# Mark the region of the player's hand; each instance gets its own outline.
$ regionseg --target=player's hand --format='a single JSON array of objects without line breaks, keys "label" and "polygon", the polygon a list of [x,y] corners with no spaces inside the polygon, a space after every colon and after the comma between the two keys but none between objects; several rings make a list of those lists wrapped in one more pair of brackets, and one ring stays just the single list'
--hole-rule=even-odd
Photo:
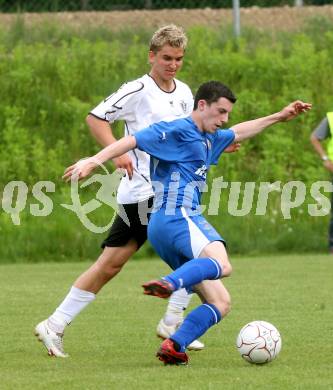
[{"label": "player's hand", "polygon": [[306,112],[312,108],[312,104],[308,103],[305,103],[299,100],[298,100],[291,103],[287,106],[281,110],[280,114],[281,118],[280,120],[283,121],[288,121],[293,119],[302,113]]},{"label": "player's hand", "polygon": [[112,160],[116,167],[116,168],[125,169],[127,172],[129,178],[131,181],[133,174],[133,164],[131,159],[128,153],[125,154]]},{"label": "player's hand", "polygon": [[323,164],[326,169],[331,172],[333,172],[333,162],[330,160],[325,160]]},{"label": "player's hand", "polygon": [[73,165],[70,166],[66,168],[63,177],[61,178],[67,182],[71,180],[80,180],[84,178],[90,174],[96,167],[100,165],[95,159],[91,158],[88,158],[80,160]]},{"label": "player's hand", "polygon": [[241,145],[242,144],[237,142],[235,143],[234,143],[230,145],[225,149],[224,148],[224,153],[232,153],[236,152],[240,149]]}]

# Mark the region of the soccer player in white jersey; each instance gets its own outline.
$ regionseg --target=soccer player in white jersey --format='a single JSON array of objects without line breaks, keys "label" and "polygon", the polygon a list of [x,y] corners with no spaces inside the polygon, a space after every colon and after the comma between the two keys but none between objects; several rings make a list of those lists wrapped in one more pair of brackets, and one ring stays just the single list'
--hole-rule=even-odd
[{"label": "soccer player in white jersey", "polygon": [[[125,263],[142,245],[147,240],[147,226],[141,224],[138,214],[138,208],[152,205],[153,193],[149,175],[149,157],[145,152],[135,149],[113,160],[115,167],[126,169],[128,173],[122,180],[118,190],[117,199],[120,211],[125,211],[130,223],[129,227],[118,214],[109,234],[102,244],[103,252],[94,264],[75,281],[68,294],[51,316],[36,326],[35,333],[44,344],[51,356],[66,357],[63,346],[63,336],[66,326],[89,304],[93,301],[102,287],[120,272]],[[91,111],[87,118],[87,122],[95,139],[104,147],[115,142],[110,123],[119,120],[125,120],[125,135],[133,135],[139,130],[161,120],[168,121],[187,116],[193,111],[193,98],[190,88],[184,83],[174,78],[182,65],[187,39],[183,29],[172,24],[161,28],[154,33],[151,40],[149,51],[150,73],[143,76],[120,87],[118,91],[112,94]],[[183,321],[183,312],[191,299],[184,288],[171,296],[167,310],[157,327],[157,334],[163,338],[168,338]],[[195,339],[190,348],[200,350],[205,346]]]},{"label": "soccer player in white jersey", "polygon": [[150,154],[151,158],[151,178],[156,189],[153,209],[148,228],[148,238],[159,255],[174,271],[160,280],[154,280],[143,284],[145,294],[166,298],[179,289],[184,288],[197,292],[203,303],[189,313],[177,331],[163,342],[156,356],[166,364],[185,364],[189,361],[185,350],[191,342],[202,335],[211,327],[221,321],[230,311],[230,295],[220,279],[230,275],[232,270],[225,247],[225,241],[220,235],[205,219],[200,212],[201,191],[205,188],[207,171],[212,164],[216,165],[222,152],[231,144],[254,136],[273,124],[290,120],[311,109],[311,104],[296,101],[288,105],[278,112],[261,118],[234,125],[231,129],[220,130],[220,127],[226,122],[236,100],[231,90],[220,82],[212,81],[201,85],[195,97],[194,110],[190,117],[154,124],[105,148],[93,157],[81,161],[66,169],[64,176],[66,180],[75,176],[80,179],[86,177],[96,166],[133,148],[137,148]]}]

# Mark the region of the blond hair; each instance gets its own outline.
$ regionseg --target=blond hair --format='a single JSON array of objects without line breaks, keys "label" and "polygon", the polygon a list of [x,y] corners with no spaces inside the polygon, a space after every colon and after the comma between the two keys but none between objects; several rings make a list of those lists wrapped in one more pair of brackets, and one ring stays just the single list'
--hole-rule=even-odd
[{"label": "blond hair", "polygon": [[150,42],[150,51],[156,52],[162,49],[163,46],[167,44],[175,48],[180,48],[185,50],[187,43],[187,38],[185,33],[182,27],[179,27],[173,24],[165,26],[160,28],[154,33]]}]

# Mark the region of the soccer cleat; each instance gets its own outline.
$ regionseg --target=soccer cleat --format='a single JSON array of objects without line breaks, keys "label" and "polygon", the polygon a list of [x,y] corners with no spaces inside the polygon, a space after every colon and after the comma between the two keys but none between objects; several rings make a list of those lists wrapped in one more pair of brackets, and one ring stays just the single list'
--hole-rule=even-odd
[{"label": "soccer cleat", "polygon": [[188,364],[188,359],[189,361],[188,355],[184,352],[177,352],[174,347],[174,343],[171,339],[167,339],[165,340],[164,340],[159,349],[156,355],[160,361],[164,362],[165,365],[169,364],[172,365],[184,365]]},{"label": "soccer cleat", "polygon": [[[179,327],[181,325],[182,321],[181,320],[178,324],[167,326],[169,325],[166,325],[163,319],[164,318],[162,318],[159,323],[156,330],[157,334],[157,336],[163,339],[166,339],[173,335]],[[199,351],[203,349],[204,349],[205,345],[201,342],[199,340],[195,340],[187,346],[188,351],[189,350]]]},{"label": "soccer cleat", "polygon": [[61,357],[64,358],[68,357],[68,354],[65,353],[63,347],[63,334],[56,333],[49,328],[48,324],[48,320],[44,320],[37,325],[35,329],[35,334],[38,338],[38,340],[42,342],[46,348],[49,356]]},{"label": "soccer cleat", "polygon": [[142,286],[144,289],[144,294],[146,295],[150,295],[155,296],[161,298],[168,298],[174,291],[172,284],[167,281],[163,279],[159,279],[161,280],[153,280],[143,284]]}]

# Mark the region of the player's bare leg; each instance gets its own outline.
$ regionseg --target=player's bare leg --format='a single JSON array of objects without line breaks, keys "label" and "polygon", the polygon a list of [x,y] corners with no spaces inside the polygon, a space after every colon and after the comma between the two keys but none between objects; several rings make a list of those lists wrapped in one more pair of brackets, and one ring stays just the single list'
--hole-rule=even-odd
[{"label": "player's bare leg", "polygon": [[[161,346],[157,353],[157,357],[166,364],[178,364],[179,356],[187,361],[186,349],[193,340],[206,332],[208,328],[216,324],[230,312],[231,302],[230,295],[221,280],[204,280],[191,288],[199,295],[203,304],[192,311],[185,320],[183,325],[169,338],[169,343]],[[207,258],[216,262],[221,265],[221,275],[226,276],[230,275],[232,268],[225,248],[222,242],[218,241],[214,241],[205,247],[200,256],[207,260]],[[196,324],[195,328],[197,332],[193,333],[193,324]],[[191,272],[189,267],[187,272]],[[183,272],[186,272],[184,267]]]},{"label": "player's bare leg", "polygon": [[39,323],[35,329],[35,334],[39,340],[44,344],[50,356],[62,357],[64,358],[68,356],[64,351],[63,344],[63,335],[66,326],[70,324],[75,317],[88,305],[95,299],[96,295],[107,282],[117,275],[127,261],[137,250],[137,244],[135,240],[130,240],[124,247],[106,247],[95,263],[76,280],[73,286],[61,304],[49,318]]},{"label": "player's bare leg", "polygon": [[121,247],[105,247],[102,253],[95,263],[86,271],[74,282],[74,286],[82,290],[89,291],[96,294],[100,291],[103,286],[119,273],[128,260],[137,250],[137,244],[135,240],[130,240],[127,244]]},{"label": "player's bare leg", "polygon": [[[47,349],[50,356],[65,357],[69,356],[64,352],[63,343],[63,337],[65,329],[83,309],[95,300],[97,294],[103,287],[106,284],[118,274],[131,256],[136,252],[138,248],[135,240],[130,240],[127,244],[121,247],[105,247],[101,255],[90,268],[80,275],[63,301],[51,316],[37,325],[35,329],[35,334],[43,343]],[[163,331],[164,338],[174,333],[181,323],[183,319],[183,311],[188,305],[190,298],[183,297],[184,293],[179,293],[180,297],[178,297],[178,291],[172,302],[177,314]],[[195,339],[190,348],[197,350],[203,349],[204,345]],[[180,303],[176,304],[178,299],[180,299]],[[161,332],[161,325],[158,330]],[[182,303],[184,307],[180,309]]]},{"label": "player's bare leg", "polygon": [[230,295],[228,291],[224,285],[221,280],[207,280],[202,282],[194,287],[195,292],[198,294],[202,302],[202,303],[206,303],[213,304],[219,311],[223,319],[231,310],[231,300]]},{"label": "player's bare leg", "polygon": [[214,241],[210,243],[202,250],[202,251],[199,256],[200,258],[204,258],[208,257],[214,259],[219,262],[222,268],[222,277],[226,277],[230,275],[232,271],[232,267],[230,263],[228,255],[226,249],[224,245],[221,241]]}]

